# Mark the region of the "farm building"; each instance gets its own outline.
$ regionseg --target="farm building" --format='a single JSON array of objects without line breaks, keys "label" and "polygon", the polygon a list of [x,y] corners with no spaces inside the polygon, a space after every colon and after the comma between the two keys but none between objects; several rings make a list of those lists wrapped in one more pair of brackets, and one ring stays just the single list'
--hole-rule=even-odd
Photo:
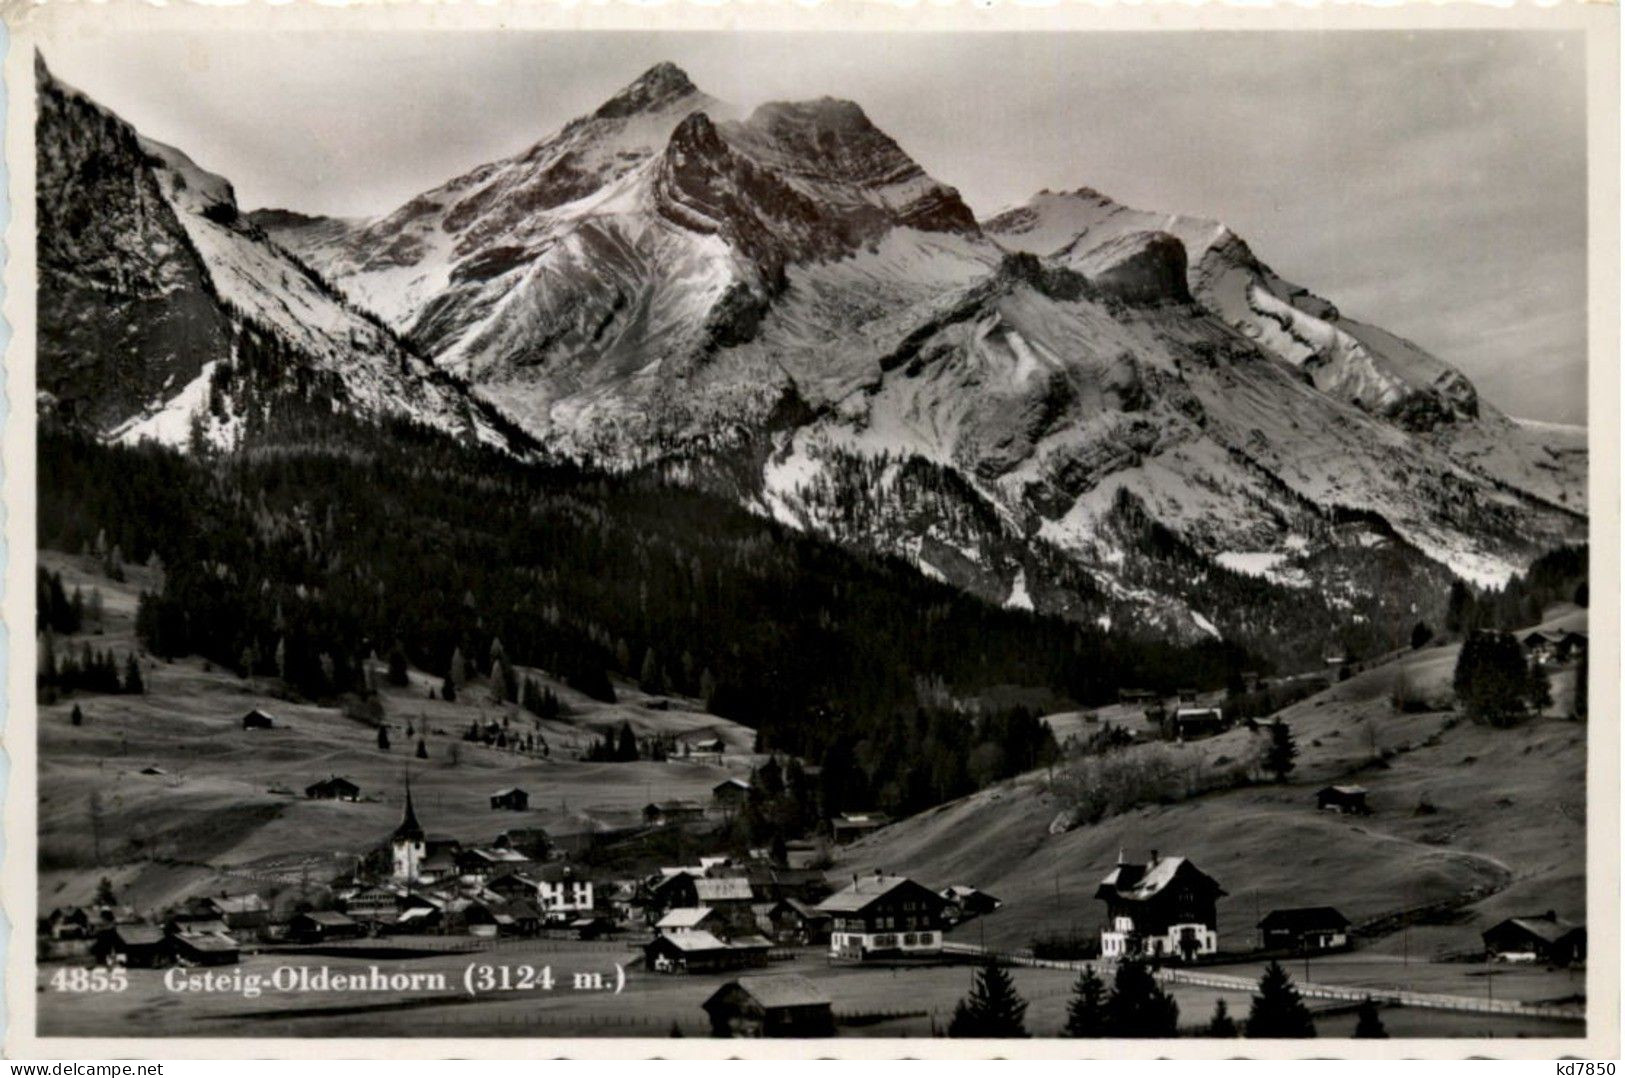
[{"label": "farm building", "polygon": [[1537,664],[1564,663],[1575,657],[1586,649],[1588,637],[1584,633],[1560,630],[1535,630],[1522,638],[1522,643],[1531,660]]},{"label": "farm building", "polygon": [[1214,736],[1224,731],[1226,727],[1222,709],[1215,707],[1200,707],[1180,706],[1173,714],[1169,721],[1170,731],[1176,740],[1183,742]]},{"label": "farm building", "polygon": [[646,805],[643,811],[643,816],[647,824],[656,826],[666,824],[700,819],[704,817],[705,809],[699,802],[683,800],[664,801]]},{"label": "farm building", "polygon": [[457,874],[462,878],[472,881],[481,881],[519,869],[529,868],[531,862],[515,850],[490,847],[473,847],[459,850],[453,856]]},{"label": "farm building", "polygon": [[920,955],[940,953],[946,903],[941,895],[906,877],[877,874],[854,879],[852,884],[823,901],[816,909],[831,916],[830,956],[865,959],[889,955]]},{"label": "farm building", "polygon": [[1584,925],[1562,920],[1553,910],[1539,915],[1510,918],[1493,926],[1482,934],[1487,957],[1492,961],[1515,962],[1535,962],[1563,966],[1584,962],[1586,955],[1586,929]]},{"label": "farm building", "polygon": [[768,916],[774,939],[780,943],[794,945],[819,945],[828,943],[831,935],[832,915],[798,899],[789,897],[780,899],[769,911]]},{"label": "farm building", "polygon": [[343,912],[352,919],[364,924],[394,924],[400,912],[402,895],[388,887],[379,886],[360,890],[344,899]]},{"label": "farm building", "polygon": [[288,939],[298,942],[325,942],[333,940],[358,938],[364,934],[363,926],[345,914],[337,911],[309,911],[294,915],[289,922]]},{"label": "farm building", "polygon": [[203,897],[188,905],[190,912],[220,919],[231,931],[240,933],[261,931],[270,923],[270,909],[266,902],[257,894],[228,895],[222,894],[214,897]]},{"label": "farm building", "polygon": [[223,922],[178,922],[166,927],[170,948],[176,959],[186,965],[235,965],[241,960],[239,943],[226,931]]},{"label": "farm building", "polygon": [[259,708],[255,708],[244,715],[242,719],[242,728],[246,730],[253,729],[273,729],[276,724],[272,716]]},{"label": "farm building", "polygon": [[1346,814],[1369,815],[1371,811],[1367,803],[1367,788],[1355,785],[1332,785],[1320,789],[1316,795],[1318,810],[1333,810]]},{"label": "farm building", "polygon": [[1322,906],[1273,910],[1258,923],[1261,946],[1267,950],[1283,949],[1303,953],[1336,949],[1348,946],[1350,923],[1337,909]]},{"label": "farm building", "polygon": [[720,927],[722,918],[714,908],[696,906],[675,908],[668,911],[655,923],[654,932],[658,935],[676,935],[690,932],[703,931],[721,937],[716,930]]},{"label": "farm building", "polygon": [[885,814],[876,812],[843,813],[833,818],[830,822],[833,839],[838,844],[848,843],[885,826],[891,822]]},{"label": "farm building", "polygon": [[819,863],[828,863],[829,853],[826,843],[816,840],[791,840],[785,844],[786,861],[791,870],[806,870]]},{"label": "farm building", "polygon": [[731,777],[715,785],[712,789],[712,797],[715,804],[726,810],[734,810],[743,805],[750,788],[749,783],[736,777]]},{"label": "farm building", "polygon": [[673,973],[696,973],[733,970],[766,965],[770,943],[759,937],[725,942],[708,932],[694,931],[671,935],[659,935],[644,946],[645,966],[650,972]]},{"label": "farm building", "polygon": [[987,893],[969,885],[952,885],[939,892],[947,904],[946,916],[954,923],[974,917],[992,913],[1002,906],[1002,901]]},{"label": "farm building", "polygon": [[329,778],[312,784],[305,789],[305,796],[309,799],[319,799],[353,801],[359,800],[360,788],[355,784],[344,777],[330,776]]},{"label": "farm building", "polygon": [[534,861],[543,861],[548,859],[552,852],[552,840],[546,831],[538,826],[528,828],[513,828],[500,833],[492,844],[496,849],[513,849]]},{"label": "farm building", "polygon": [[1128,863],[1123,857],[1098,886],[1095,897],[1107,904],[1107,923],[1101,932],[1102,957],[1109,958],[1138,955],[1192,958],[1218,950],[1216,902],[1225,892],[1216,882],[1183,857],[1161,858],[1154,849],[1145,864]]},{"label": "farm building", "polygon": [[533,902],[525,899],[472,902],[464,912],[464,921],[471,935],[486,938],[499,937],[533,936],[539,931],[542,921],[541,912]]},{"label": "farm building", "polygon": [[491,810],[527,811],[529,806],[529,796],[527,791],[517,787],[510,787],[493,793],[490,797]]},{"label": "farm building", "polygon": [[394,933],[427,933],[439,931],[445,925],[445,912],[443,903],[425,896],[408,896],[392,927]]},{"label": "farm building", "polygon": [[92,919],[90,913],[82,907],[70,907],[55,908],[41,921],[40,934],[56,940],[82,940],[90,938],[92,934]]},{"label": "farm building", "polygon": [[152,925],[117,925],[104,929],[98,935],[92,952],[98,962],[121,964],[131,968],[159,968],[171,964],[172,956],[168,941],[162,929]]},{"label": "farm building", "polygon": [[835,1032],[831,998],[798,973],[741,977],[725,983],[701,1005],[710,1018],[713,1036],[739,1038],[779,1037],[792,1038],[831,1037]]},{"label": "farm building", "polygon": [[1118,700],[1120,704],[1141,705],[1155,703],[1160,700],[1159,694],[1153,690],[1137,688],[1125,688],[1118,691]]}]

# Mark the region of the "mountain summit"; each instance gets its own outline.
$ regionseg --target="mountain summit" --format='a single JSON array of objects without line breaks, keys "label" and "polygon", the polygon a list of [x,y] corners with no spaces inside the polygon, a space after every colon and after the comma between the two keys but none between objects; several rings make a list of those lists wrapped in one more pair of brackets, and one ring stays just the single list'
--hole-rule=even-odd
[{"label": "mountain summit", "polygon": [[[610,468],[648,467],[720,490],[789,525],[904,559],[993,601],[1166,636],[1228,636],[1270,649],[1332,647],[1334,626],[1355,626],[1364,644],[1385,647],[1416,618],[1403,596],[1439,592],[1451,574],[1499,582],[1541,550],[1586,535],[1584,433],[1517,423],[1481,399],[1459,370],[1277,275],[1221,222],[1130,209],[1091,189],[1040,193],[1024,205],[979,223],[954,188],[929,175],[855,103],[834,98],[765,104],[744,116],[699,90],[677,66],[658,64],[592,111],[516,155],[471,170],[379,217],[354,222],[269,210],[237,218],[228,185],[78,103],[79,123],[41,122],[42,217],[42,318],[56,352],[41,361],[58,399],[79,401],[105,430],[136,408],[80,360],[79,339],[114,340],[134,323],[177,358],[138,377],[143,391],[195,409],[196,399],[174,391],[200,375],[194,356],[215,354],[230,317],[192,315],[207,273],[245,309],[287,312],[281,332],[338,369],[403,371],[401,389],[449,376],[549,446]],[[81,190],[85,139],[105,141],[119,190]],[[121,282],[120,302],[103,305],[79,285],[89,279]],[[85,215],[132,241],[100,243],[78,223]],[[1271,630],[1285,609],[1302,623],[1290,642]],[[373,344],[339,364],[338,341]]]}]

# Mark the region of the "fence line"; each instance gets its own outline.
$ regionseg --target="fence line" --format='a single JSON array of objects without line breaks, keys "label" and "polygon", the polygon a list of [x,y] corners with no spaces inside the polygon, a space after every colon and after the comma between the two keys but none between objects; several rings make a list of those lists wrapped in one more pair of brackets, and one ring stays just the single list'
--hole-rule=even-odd
[{"label": "fence line", "polygon": [[[1300,981],[1296,986],[1303,998],[1359,1003],[1368,997],[1379,1003],[1429,1009],[1583,1021],[1586,1016],[1583,1008],[1410,991],[1394,988],[1342,986]],[[1257,991],[1256,981],[1240,976],[1164,968],[1154,971],[1155,977],[1162,982],[1251,994]],[[1111,962],[1047,960],[989,951],[974,945],[945,942],[942,949],[948,953],[979,957],[990,955],[1007,964],[1037,968],[1082,971],[1085,966],[1110,967]]]}]

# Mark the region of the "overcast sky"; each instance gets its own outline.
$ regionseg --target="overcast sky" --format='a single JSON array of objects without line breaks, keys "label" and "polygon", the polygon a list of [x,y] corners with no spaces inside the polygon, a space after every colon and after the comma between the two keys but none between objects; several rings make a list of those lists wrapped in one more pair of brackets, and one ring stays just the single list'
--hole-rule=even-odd
[{"label": "overcast sky", "polygon": [[350,215],[381,213],[473,166],[528,146],[599,103],[656,61],[676,61],[706,93],[738,105],[828,95],[854,99],[936,178],[957,187],[980,216],[1021,202],[1038,189],[1091,186],[1136,207],[1220,217],[1281,274],[1326,296],[1346,312],[1409,337],[1465,371],[1489,398],[1516,415],[1574,423],[1585,421],[1585,141],[1583,46],[1578,34],[1430,32],[1415,33],[860,35],[463,34],[86,36],[44,50],[54,71],[153,136],[233,181],[241,204]]}]

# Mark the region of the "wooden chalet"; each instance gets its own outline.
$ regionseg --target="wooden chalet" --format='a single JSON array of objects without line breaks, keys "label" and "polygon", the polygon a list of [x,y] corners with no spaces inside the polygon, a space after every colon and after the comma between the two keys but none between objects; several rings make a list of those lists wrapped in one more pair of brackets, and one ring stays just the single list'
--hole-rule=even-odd
[{"label": "wooden chalet", "polygon": [[289,920],[288,937],[290,941],[312,943],[358,938],[365,934],[364,926],[345,914],[334,910],[324,911],[309,911],[296,914]]},{"label": "wooden chalet", "polygon": [[831,819],[830,824],[832,836],[836,844],[848,843],[885,826],[891,822],[887,815],[877,812],[864,812],[862,813],[843,813]]},{"label": "wooden chalet", "polygon": [[123,965],[130,968],[160,968],[172,964],[173,956],[168,939],[159,926],[122,924],[104,928],[97,935],[92,952],[97,962]]},{"label": "wooden chalet", "polygon": [[497,791],[490,795],[490,806],[492,810],[527,811],[529,807],[529,795],[527,791],[517,787],[511,787]]},{"label": "wooden chalet", "polygon": [[1223,732],[1227,728],[1222,709],[1217,707],[1180,706],[1167,721],[1174,739],[1181,742],[1211,737]]},{"label": "wooden chalet", "polygon": [[478,937],[511,937],[534,936],[541,928],[542,914],[534,902],[527,899],[472,902],[463,913],[463,920],[471,935]]},{"label": "wooden chalet", "polygon": [[56,940],[83,940],[91,938],[93,934],[93,919],[89,911],[82,907],[70,906],[54,908],[40,923],[40,935]]},{"label": "wooden chalet", "polygon": [[1543,914],[1510,918],[1495,925],[1482,933],[1487,958],[1491,961],[1540,963],[1558,966],[1566,966],[1585,962],[1587,946],[1586,929],[1584,925],[1559,918],[1555,912],[1549,910]]},{"label": "wooden chalet", "polygon": [[781,944],[806,946],[827,944],[830,939],[833,915],[798,899],[782,898],[771,907],[768,917],[774,939]]},{"label": "wooden chalet", "polygon": [[353,802],[358,800],[361,792],[357,785],[344,777],[331,776],[305,787],[305,796],[310,799],[340,800]]},{"label": "wooden chalet", "polygon": [[1566,630],[1535,630],[1525,635],[1521,641],[1531,661],[1540,665],[1554,663],[1563,664],[1584,651],[1587,645],[1587,634],[1579,632]]},{"label": "wooden chalet", "polygon": [[700,802],[685,800],[670,800],[647,804],[643,810],[643,816],[646,823],[653,826],[703,819],[706,809]]},{"label": "wooden chalet", "polygon": [[940,894],[906,877],[878,874],[854,878],[851,885],[824,900],[816,909],[831,916],[830,955],[836,957],[863,959],[886,956],[932,955],[941,953],[946,904]]},{"label": "wooden chalet", "polygon": [[553,849],[552,839],[544,829],[539,827],[511,828],[498,835],[492,844],[496,849],[513,849],[533,861],[545,861],[551,856]]},{"label": "wooden chalet", "polygon": [[765,938],[751,937],[725,942],[705,930],[657,936],[644,946],[645,967],[651,972],[668,973],[697,973],[725,971],[766,965],[770,944]]},{"label": "wooden chalet", "polygon": [[255,708],[246,713],[242,718],[242,726],[243,730],[260,729],[273,729],[276,725],[274,718],[268,713],[258,708]]},{"label": "wooden chalet", "polygon": [[712,787],[712,799],[719,808],[730,811],[736,810],[744,804],[750,789],[748,781],[735,777],[730,777]]},{"label": "wooden chalet", "polygon": [[1341,949],[1348,945],[1351,922],[1334,907],[1320,906],[1271,910],[1258,924],[1261,946],[1266,950],[1288,950],[1298,953],[1310,953]]},{"label": "wooden chalet", "polygon": [[164,927],[172,953],[176,960],[185,965],[197,966],[238,964],[240,960],[240,946],[235,938],[230,935],[222,921],[196,921],[174,920]]},{"label": "wooden chalet", "polygon": [[224,894],[197,899],[189,907],[190,911],[218,918],[235,934],[262,932],[270,923],[270,907],[257,893],[237,895]]},{"label": "wooden chalet", "polygon": [[975,917],[993,913],[1003,905],[1002,901],[990,894],[968,885],[951,885],[940,892],[946,904],[946,916],[951,922],[956,923]]},{"label": "wooden chalet", "polygon": [[727,1038],[818,1038],[835,1036],[835,1025],[830,996],[800,974],[742,976],[723,984],[702,1005],[710,1019],[713,1036]]},{"label": "wooden chalet", "polygon": [[1154,849],[1145,864],[1129,863],[1122,857],[1097,888],[1095,897],[1107,904],[1107,922],[1101,933],[1102,957],[1110,959],[1141,955],[1190,959],[1218,950],[1216,902],[1225,892],[1216,882],[1183,857],[1162,858]]},{"label": "wooden chalet", "polygon": [[537,882],[534,898],[548,922],[567,922],[596,910],[596,896],[593,880],[569,865],[554,863],[533,867],[526,874]]},{"label": "wooden chalet", "polygon": [[1317,809],[1335,811],[1345,814],[1368,815],[1372,812],[1367,802],[1368,790],[1362,786],[1354,785],[1330,785],[1322,788],[1316,792]]},{"label": "wooden chalet", "polygon": [[701,931],[710,933],[720,939],[727,939],[720,930],[723,918],[716,909],[708,907],[694,906],[675,908],[667,911],[654,925],[655,935],[673,935]]},{"label": "wooden chalet", "polygon": [[471,847],[456,851],[453,858],[457,875],[467,880],[482,881],[517,870],[529,869],[531,862],[516,850],[491,847]]}]

